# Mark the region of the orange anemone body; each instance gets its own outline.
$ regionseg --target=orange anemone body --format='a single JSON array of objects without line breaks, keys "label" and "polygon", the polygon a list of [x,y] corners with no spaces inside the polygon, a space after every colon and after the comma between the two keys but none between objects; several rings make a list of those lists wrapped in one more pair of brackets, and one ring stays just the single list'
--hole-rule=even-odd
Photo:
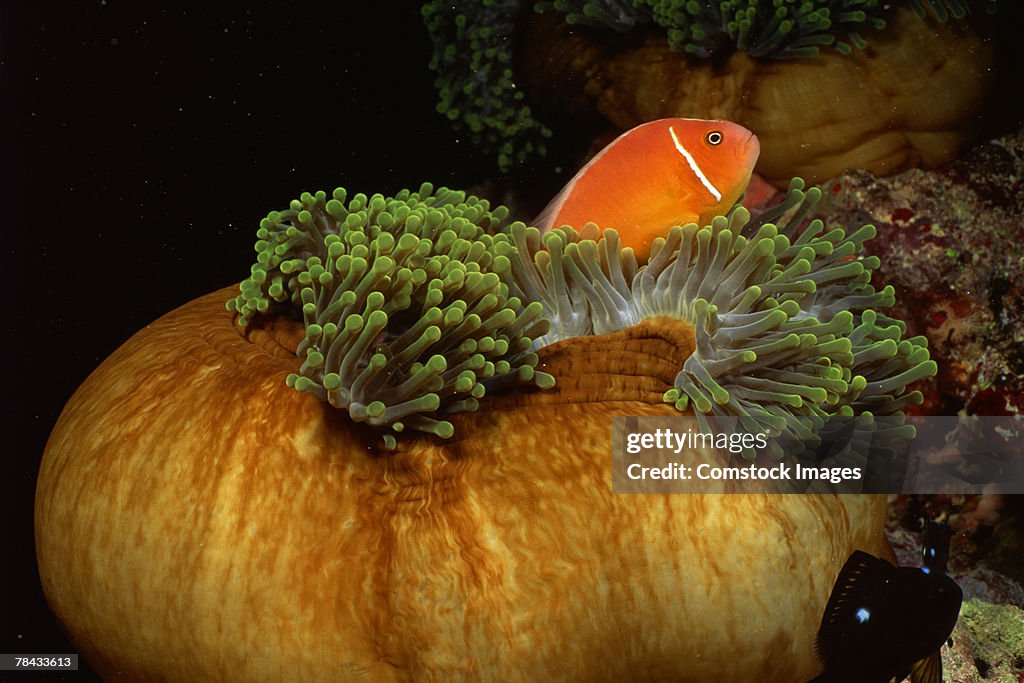
[{"label": "orange anemone body", "polygon": [[456,415],[456,436],[448,441],[407,433],[394,453],[376,449],[379,437],[318,400],[285,385],[303,327],[286,316],[268,316],[240,329],[222,304],[237,287],[201,297],[146,327],[104,362],[76,392],[55,427],[41,465],[36,510],[36,540],[41,578],[49,603],[79,651],[106,680],[216,681],[591,681],[654,680],[787,682],[807,680],[818,670],[813,640],[835,576],[853,549],[884,555],[885,496],[773,495],[619,495],[611,492],[609,425],[613,415],[677,415],[660,398],[695,345],[692,325],[659,317],[613,334],[565,339],[540,350],[540,365],[558,376],[556,387],[490,396],[479,412]]},{"label": "orange anemone body", "polygon": [[772,185],[784,189],[794,175],[816,184],[850,170],[861,169],[883,177],[912,168],[932,168],[953,160],[997,108],[984,106],[998,69],[993,68],[997,43],[987,14],[979,11],[960,21],[921,20],[907,4],[895,2],[884,29],[864,32],[869,48],[846,54],[826,47],[813,59],[755,59],[741,49],[719,59],[680,55],[670,47],[663,32],[653,31],[627,40],[612,31],[579,31],[556,13],[542,14],[525,23],[523,61],[516,82],[528,97],[567,117],[602,115],[615,130],[626,130],[644,121],[677,116],[729,119],[756,131],[763,147],[757,172]]},{"label": "orange anemone body", "polygon": [[641,263],[648,258],[654,239],[665,234],[671,227],[695,222],[704,225],[717,215],[723,215],[737,202],[749,182],[760,149],[757,137],[744,127],[727,121],[669,118],[645,123],[619,136],[582,168],[537,218],[536,225],[545,231],[565,225],[580,229],[590,221],[602,228],[615,228],[621,235],[624,246],[631,247]]}]

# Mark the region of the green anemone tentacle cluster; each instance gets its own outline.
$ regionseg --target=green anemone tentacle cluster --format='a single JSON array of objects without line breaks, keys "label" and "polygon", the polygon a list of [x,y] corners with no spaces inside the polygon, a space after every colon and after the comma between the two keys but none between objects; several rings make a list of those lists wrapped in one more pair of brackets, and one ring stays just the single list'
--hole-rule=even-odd
[{"label": "green anemone tentacle cluster", "polygon": [[681,366],[663,400],[681,410],[692,410],[705,430],[719,417],[739,417],[747,429],[763,428],[801,443],[813,443],[828,418],[897,415],[923,398],[907,386],[936,372],[922,337],[905,338],[906,326],[881,312],[895,303],[892,287],[875,290],[870,277],[879,260],[863,254],[863,245],[876,234],[872,225],[850,230],[807,217],[822,193],[795,178],[783,202],[754,221],[742,206],[704,226],[676,226],[654,242],[650,262],[641,266],[614,230],[558,228],[545,234],[521,222],[507,223],[508,210],[463,193],[424,184],[417,192],[403,191],[390,198],[344,192],[307,194],[261,221],[255,266],[227,306],[244,326],[255,315],[282,309],[300,313],[307,332],[296,351],[303,364],[287,383],[347,411],[351,419],[386,430],[385,446],[395,447],[395,433],[408,429],[450,437],[454,428],[444,415],[476,409],[486,392],[520,384],[549,388],[556,379],[536,369],[538,349],[560,339],[618,331],[647,318],[665,316],[687,321],[695,327],[696,349]]},{"label": "green anemone tentacle cluster", "polygon": [[874,290],[869,280],[878,260],[861,255],[863,244],[875,234],[871,225],[851,231],[804,219],[821,194],[815,187],[806,192],[797,178],[778,212],[753,223],[743,206],[705,226],[677,226],[656,241],[648,264],[639,268],[631,250],[623,249],[615,230],[600,232],[592,225],[579,232],[566,227],[543,234],[518,222],[509,226],[510,240],[494,242],[496,268],[505,270],[515,297],[542,302],[551,326],[538,345],[582,334],[598,334],[622,329],[648,317],[667,316],[688,321],[695,327],[696,349],[685,362],[663,399],[681,410],[692,409],[705,429],[711,416],[746,418],[776,434],[788,430],[801,441],[811,440],[829,416],[899,414],[904,407],[921,401],[920,392],[906,392],[908,384],[937,372],[922,337],[903,339],[906,326],[877,312],[893,304],[893,289]]},{"label": "green anemone tentacle cluster", "polygon": [[[891,4],[872,0],[548,0],[535,4],[540,11],[553,10],[564,14],[568,23],[625,32],[637,25],[654,24],[665,30],[669,45],[678,53],[704,57],[728,50],[741,50],[756,58],[803,58],[817,56],[820,47],[830,47],[844,54],[867,46],[860,32],[867,28],[881,29],[887,25],[883,17]],[[987,12],[995,11],[996,0],[906,0],[906,4],[922,19],[930,13],[940,21],[965,18],[973,5],[984,4]]]},{"label": "green anemone tentacle cluster", "polygon": [[[407,230],[430,234],[443,228],[455,230],[459,238],[488,241],[487,233],[497,232],[508,220],[508,208],[500,205],[492,210],[487,200],[443,187],[435,189],[426,182],[417,191],[403,190],[390,199],[378,194],[371,196],[359,193],[349,199],[345,188],[335,188],[329,201],[325,192],[304,193],[284,211],[271,211],[260,223],[255,246],[257,257],[250,276],[240,284],[241,293],[229,305],[229,309],[239,313],[239,323],[245,326],[253,313],[266,313],[274,302],[300,304],[299,293],[307,283],[308,258],[313,257],[324,259],[327,255],[327,236],[361,232],[372,238],[383,232],[400,233]],[[429,217],[431,223],[425,228],[424,217]]]},{"label": "green anemone tentacle cluster", "polygon": [[923,19],[927,17],[930,11],[939,21],[945,22],[951,18],[962,19],[970,13],[972,6],[984,5],[984,10],[989,14],[995,13],[998,6],[998,0],[908,0],[908,4],[917,16]]},{"label": "green anemone tentacle cluster", "polygon": [[[474,145],[495,155],[502,173],[536,156],[543,156],[552,131],[534,114],[514,79],[512,40],[517,21],[531,11],[559,13],[570,24],[621,32],[652,25],[665,32],[669,46],[679,54],[707,57],[738,49],[758,59],[810,58],[825,46],[845,54],[867,45],[861,34],[866,28],[883,28],[891,3],[868,0],[452,0],[428,0],[421,9],[434,50],[430,65],[439,95],[438,111],[449,118],[457,130],[470,136]],[[982,6],[990,13],[996,9],[997,0],[900,0],[923,18],[932,15],[941,21],[964,18],[975,7]]]},{"label": "green anemone tentacle cluster", "polygon": [[[329,199],[325,192],[305,193],[284,212],[272,212],[261,223],[252,275],[240,284],[241,293],[226,306],[238,314],[238,323],[245,326],[254,314],[269,311],[273,303],[290,305],[300,311],[307,333],[295,352],[303,361],[299,372],[288,376],[288,384],[345,410],[353,420],[399,432],[409,428],[449,438],[454,431],[445,414],[476,410],[485,392],[516,383],[550,387],[555,379],[535,369],[534,341],[548,331],[540,306],[513,297],[494,270],[490,231],[500,229],[508,213],[503,206],[492,211],[485,200],[425,184],[416,192],[404,191],[391,198],[358,194],[349,199],[343,187],[335,190]],[[393,433],[384,436],[388,448],[396,445]]]},{"label": "green anemone tentacle cluster", "polygon": [[422,8],[423,18],[434,47],[429,69],[436,73],[435,86],[439,92],[438,112],[448,117],[459,131],[468,135],[475,146],[496,151],[499,168],[505,171],[535,155],[544,156],[546,152],[545,141],[553,132],[534,117],[523,92],[516,89],[512,71],[511,37],[520,0],[456,0],[452,2],[428,2]]},{"label": "green anemone tentacle cluster", "polygon": [[761,0],[724,0],[720,2],[700,2],[696,0],[635,0],[625,3],[614,0],[555,0],[540,5],[541,9],[552,9],[564,13],[568,22],[623,31],[637,24],[654,24],[665,30],[670,47],[679,53],[707,57],[724,50],[739,49],[756,58],[788,58],[816,56],[820,47],[829,46],[843,53],[867,46],[859,32],[865,27],[884,28],[885,23],[878,0],[782,0],[765,2]]}]

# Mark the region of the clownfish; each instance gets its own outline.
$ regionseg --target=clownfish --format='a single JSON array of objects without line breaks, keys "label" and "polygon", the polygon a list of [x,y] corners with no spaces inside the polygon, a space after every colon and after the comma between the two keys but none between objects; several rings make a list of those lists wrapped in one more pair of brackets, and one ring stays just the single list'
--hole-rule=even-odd
[{"label": "clownfish", "polygon": [[603,228],[616,228],[624,246],[633,248],[639,262],[647,262],[655,238],[666,235],[671,227],[695,222],[703,225],[732,208],[747,187],[760,150],[758,138],[744,127],[728,121],[670,118],[645,123],[622,134],[584,165],[533,222],[543,233],[566,224],[580,230],[589,221]]},{"label": "clownfish", "polygon": [[825,671],[809,683],[888,683],[892,678],[902,682],[909,674],[913,683],[942,683],[942,668],[940,650],[956,624],[962,600],[961,588],[945,573],[950,533],[944,525],[933,523],[926,529],[922,568],[895,567],[884,560],[856,550],[842,568],[825,609],[817,638],[817,652]]}]

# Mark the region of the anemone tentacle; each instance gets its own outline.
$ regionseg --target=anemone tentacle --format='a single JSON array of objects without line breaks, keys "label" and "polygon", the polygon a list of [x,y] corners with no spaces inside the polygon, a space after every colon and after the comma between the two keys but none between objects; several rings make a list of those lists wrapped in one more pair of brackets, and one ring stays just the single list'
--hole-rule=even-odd
[{"label": "anemone tentacle", "polygon": [[[758,60],[805,59],[818,55],[823,47],[845,55],[866,48],[865,31],[883,29],[892,8],[905,2],[885,3],[873,0],[602,0],[427,0],[420,10],[434,50],[430,65],[438,94],[437,110],[478,148],[494,155],[502,173],[523,165],[531,158],[544,156],[552,130],[540,119],[517,84],[513,68],[513,38],[518,22],[532,11],[557,15],[569,25],[624,32],[652,27],[663,32],[670,48],[681,55],[701,59],[741,51]],[[904,0],[920,18],[933,17],[941,21],[963,18],[981,4],[989,14],[997,8],[997,0]]]},{"label": "anemone tentacle", "polygon": [[[289,303],[300,311],[307,333],[295,351],[303,362],[287,383],[345,410],[353,420],[399,432],[410,428],[448,438],[454,432],[446,414],[476,410],[487,391],[517,383],[548,387],[555,381],[550,375],[535,370],[534,340],[548,332],[548,321],[541,316],[542,306],[513,297],[494,269],[493,233],[502,229],[508,214],[506,207],[491,208],[485,200],[425,184],[416,192],[403,191],[391,198],[355,194],[346,205],[347,191],[305,193],[284,212],[273,212],[261,223],[254,274],[240,285],[241,294],[226,305],[238,314],[238,324],[245,326],[253,315],[267,311],[272,302]],[[393,434],[385,436],[386,446],[395,446]]]},{"label": "anemone tentacle", "polygon": [[734,417],[789,438],[799,447],[814,443],[828,416],[896,415],[922,398],[906,386],[937,371],[922,337],[904,338],[906,326],[879,311],[893,304],[892,287],[876,291],[870,281],[879,259],[862,255],[864,245],[876,232],[870,224],[851,231],[809,216],[822,194],[795,178],[781,203],[754,221],[742,205],[704,225],[676,226],[654,241],[649,261],[641,267],[615,231],[588,224],[578,231],[565,226],[545,234],[520,222],[507,223],[508,210],[463,193],[424,184],[417,192],[403,191],[390,198],[344,192],[305,194],[285,212],[272,212],[261,224],[254,272],[228,306],[242,326],[275,303],[289,304],[302,315],[307,334],[295,351],[303,362],[287,383],[347,411],[353,420],[396,432],[411,429],[448,437],[454,432],[446,414],[476,410],[486,393],[521,383],[550,388],[556,379],[536,369],[539,349],[561,339],[614,332],[654,317],[683,319],[694,327],[695,349],[682,364],[663,400],[681,410],[692,410],[705,429],[720,417]]},{"label": "anemone tentacle", "polygon": [[705,226],[677,226],[655,241],[649,262],[638,269],[631,250],[622,248],[617,232],[588,225],[581,233],[565,227],[540,237],[534,229],[518,224],[510,226],[511,239],[495,243],[501,254],[501,268],[517,296],[542,302],[552,324],[548,334],[535,340],[537,347],[568,337],[617,331],[645,319],[664,316],[685,320],[694,326],[696,348],[683,364],[664,400],[680,410],[692,410],[706,429],[716,417],[738,417],[801,442],[813,443],[826,418],[836,415],[897,414],[906,406],[920,402],[920,393],[906,391],[907,385],[936,372],[921,338],[902,339],[906,327],[874,310],[893,305],[892,287],[876,291],[869,281],[878,259],[862,255],[864,244],[876,234],[872,225],[850,231],[806,218],[822,194],[816,187],[806,191],[797,178],[779,208],[767,216],[777,222],[753,221],[743,206]]},{"label": "anemone tentacle", "polygon": [[[756,58],[804,58],[816,56],[821,47],[829,47],[845,54],[868,45],[860,33],[865,29],[882,29],[886,26],[885,15],[891,5],[874,0],[768,0],[723,0],[714,2],[687,0],[548,0],[536,3],[537,11],[556,11],[563,14],[567,23],[625,32],[639,25],[654,24],[665,30],[670,46],[679,53],[705,58],[726,50],[742,50]],[[922,20],[930,14],[941,22],[967,17],[973,5],[983,4],[987,13],[995,12],[998,0],[907,0],[907,4]]]},{"label": "anemone tentacle", "polygon": [[534,155],[545,156],[545,139],[552,135],[551,130],[536,119],[513,79],[510,41],[521,0],[457,0],[453,2],[426,2],[422,8],[424,22],[434,45],[434,52],[429,67],[437,74],[435,85],[439,93],[438,112],[448,117],[456,128],[468,135],[475,146],[485,146],[497,152],[499,168],[506,170]]}]

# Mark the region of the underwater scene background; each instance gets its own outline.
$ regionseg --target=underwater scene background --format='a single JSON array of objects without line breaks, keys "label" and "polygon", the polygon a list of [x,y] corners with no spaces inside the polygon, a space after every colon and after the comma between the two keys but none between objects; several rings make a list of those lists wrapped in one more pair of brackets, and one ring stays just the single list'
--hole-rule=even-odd
[{"label": "underwater scene background", "polygon": [[[865,252],[879,260],[871,285],[896,293],[891,315],[906,322],[908,336],[925,336],[937,372],[912,385],[922,396],[911,414],[1022,416],[1024,396],[1024,108],[1020,101],[1021,5],[1008,2],[898,2],[899,15],[877,3],[833,3],[834,34],[815,16],[755,18],[749,29],[728,29],[724,10],[653,2],[526,2],[382,3],[153,8],[103,1],[0,6],[0,198],[5,211],[0,227],[7,249],[6,282],[13,311],[4,327],[6,450],[2,476],[7,548],[0,653],[75,653],[45,602],[36,564],[32,517],[36,480],[47,437],[77,385],[131,335],[174,307],[248,276],[253,260],[252,244],[261,219],[304,191],[343,185],[352,192],[392,194],[427,183],[470,191],[529,223],[589,158],[619,134],[645,121],[671,116],[731,119],[755,131],[762,153],[744,203],[754,211],[779,202],[793,175],[823,188],[815,213],[843,225],[873,224],[878,230]],[[901,565],[917,566],[924,521],[945,521],[953,531],[948,571],[964,590],[965,607],[945,657],[946,681],[1019,680],[1024,670],[1024,503],[1019,496],[892,496],[886,530]],[[94,675],[83,660],[79,673],[37,673],[35,680],[87,680]],[[878,52],[892,55],[893,65],[872,73]],[[792,19],[798,30],[780,34],[779,24]]]}]

